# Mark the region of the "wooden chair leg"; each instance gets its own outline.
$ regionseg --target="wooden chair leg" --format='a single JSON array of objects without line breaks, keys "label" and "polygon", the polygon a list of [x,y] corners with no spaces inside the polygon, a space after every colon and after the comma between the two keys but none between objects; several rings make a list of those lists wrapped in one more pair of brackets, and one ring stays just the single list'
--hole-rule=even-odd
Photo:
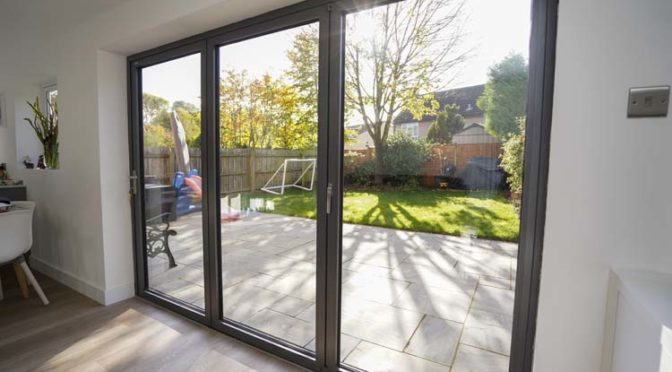
[{"label": "wooden chair leg", "polygon": [[26,277],[19,263],[14,263],[13,266],[22,295],[25,299],[29,297],[29,291],[28,286],[26,281]]},{"label": "wooden chair leg", "polygon": [[37,293],[44,305],[48,305],[49,302],[41,288],[39,284],[36,280],[30,269],[25,261],[20,261],[20,265],[24,272],[26,277]]}]

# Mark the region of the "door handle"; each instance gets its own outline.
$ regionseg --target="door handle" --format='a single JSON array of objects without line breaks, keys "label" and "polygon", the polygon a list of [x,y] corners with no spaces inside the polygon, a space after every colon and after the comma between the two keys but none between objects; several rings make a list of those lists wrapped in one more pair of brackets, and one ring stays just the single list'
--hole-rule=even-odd
[{"label": "door handle", "polygon": [[134,196],[135,195],[137,194],[137,190],[138,178],[135,170],[134,170],[129,177],[130,183],[130,188],[129,193]]},{"label": "door handle", "polygon": [[330,214],[331,212],[332,196],[333,192],[333,188],[331,183],[330,182],[327,186],[327,191],[326,210],[326,214]]}]

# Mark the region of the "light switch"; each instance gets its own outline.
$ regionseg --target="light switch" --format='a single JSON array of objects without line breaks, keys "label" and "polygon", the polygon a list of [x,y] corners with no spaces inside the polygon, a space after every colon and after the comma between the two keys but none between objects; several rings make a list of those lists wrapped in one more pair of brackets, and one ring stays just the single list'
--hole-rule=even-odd
[{"label": "light switch", "polygon": [[659,86],[653,87],[631,88],[629,92],[628,107],[628,118],[647,117],[666,117],[668,112],[670,88],[670,86]]}]

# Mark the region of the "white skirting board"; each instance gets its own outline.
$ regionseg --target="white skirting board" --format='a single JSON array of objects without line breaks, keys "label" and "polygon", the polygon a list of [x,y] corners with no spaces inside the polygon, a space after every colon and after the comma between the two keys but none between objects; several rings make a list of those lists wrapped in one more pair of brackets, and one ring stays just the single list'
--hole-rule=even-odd
[{"label": "white skirting board", "polygon": [[30,264],[31,268],[42,273],[84,295],[103,305],[109,305],[119,301],[133,297],[135,295],[135,291],[133,282],[120,286],[108,289],[103,289],[84,280],[72,274],[36,257],[30,256]]}]

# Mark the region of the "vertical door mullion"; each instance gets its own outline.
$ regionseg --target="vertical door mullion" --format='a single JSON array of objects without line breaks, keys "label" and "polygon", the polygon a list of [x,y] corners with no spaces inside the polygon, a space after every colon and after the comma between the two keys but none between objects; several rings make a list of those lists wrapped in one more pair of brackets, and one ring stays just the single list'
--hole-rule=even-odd
[{"label": "vertical door mullion", "polygon": [[219,288],[219,281],[217,273],[219,268],[218,262],[219,230],[219,206],[217,202],[219,196],[218,181],[218,134],[217,126],[215,80],[217,78],[214,48],[204,41],[203,45],[201,65],[202,73],[201,93],[202,97],[202,130],[201,143],[203,156],[202,171],[205,176],[204,189],[205,200],[203,217],[204,237],[204,252],[205,308],[207,321],[211,326],[217,319],[221,303],[218,296]]},{"label": "vertical door mullion", "polygon": [[330,9],[329,22],[329,78],[328,99],[329,103],[328,124],[328,138],[329,144],[328,155],[328,182],[332,188],[331,207],[331,212],[328,216],[327,245],[326,291],[328,295],[326,303],[326,314],[327,322],[325,332],[326,342],[325,359],[327,370],[338,370],[340,355],[340,306],[341,288],[342,192],[343,117],[344,71],[344,44],[345,40],[344,23],[344,12],[337,5],[331,5]]},{"label": "vertical door mullion", "polygon": [[317,365],[323,368],[329,366],[325,357],[330,344],[326,334],[327,324],[327,308],[329,292],[327,273],[329,264],[328,249],[328,217],[326,213],[327,207],[327,187],[329,180],[329,86],[330,79],[329,42],[329,13],[326,7],[319,20],[319,50],[318,113],[317,191],[316,196],[317,219],[316,232],[316,325],[316,359]]}]

